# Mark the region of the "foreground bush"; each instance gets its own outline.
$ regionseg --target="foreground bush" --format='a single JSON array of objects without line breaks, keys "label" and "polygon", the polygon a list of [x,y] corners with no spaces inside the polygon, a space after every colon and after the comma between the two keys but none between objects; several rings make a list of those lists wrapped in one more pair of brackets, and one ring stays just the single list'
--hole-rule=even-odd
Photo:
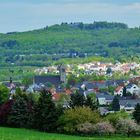
[{"label": "foreground bush", "polygon": [[124,111],[119,111],[121,112],[117,112],[109,114],[103,119],[108,122],[110,122],[113,126],[117,126],[116,125],[118,121],[118,120],[123,119],[127,119],[128,118],[128,114]]},{"label": "foreground bush", "polygon": [[77,131],[81,134],[90,135],[94,134],[95,128],[93,124],[88,122],[85,123],[77,125]]},{"label": "foreground bush", "polygon": [[71,108],[63,112],[65,113],[59,118],[59,123],[62,127],[63,131],[71,133],[75,133],[77,130],[77,125],[82,124],[88,122],[94,124],[98,123],[100,121],[100,117],[98,112],[94,111],[91,110],[91,108],[83,106],[84,107],[77,107]]},{"label": "foreground bush", "polygon": [[127,134],[128,138],[130,135],[137,135],[138,134],[140,130],[140,126],[139,126],[132,120],[125,119],[121,119],[117,122],[116,127],[117,133],[119,133],[125,135]]},{"label": "foreground bush", "polygon": [[115,130],[113,126],[108,122],[99,122],[101,123],[97,123],[95,126],[95,133],[99,134],[100,135],[109,135],[115,133]]}]

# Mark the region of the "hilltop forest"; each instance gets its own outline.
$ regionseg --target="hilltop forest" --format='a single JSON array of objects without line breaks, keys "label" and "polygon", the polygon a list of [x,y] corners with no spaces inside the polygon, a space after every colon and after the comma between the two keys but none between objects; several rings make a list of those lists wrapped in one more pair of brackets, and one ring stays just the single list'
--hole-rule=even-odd
[{"label": "hilltop forest", "polygon": [[128,59],[135,59],[135,58],[139,59],[140,51],[140,27],[134,28],[129,28],[126,24],[120,23],[99,22],[95,22],[91,24],[86,24],[82,23],[63,23],[60,25],[47,26],[44,28],[36,30],[24,32],[11,32],[4,34],[0,33],[0,63],[1,67],[10,66],[8,65],[15,66],[43,66],[50,65],[52,61],[56,62],[66,58],[81,58],[93,56],[98,57],[103,57],[112,58],[115,60],[124,61]]}]

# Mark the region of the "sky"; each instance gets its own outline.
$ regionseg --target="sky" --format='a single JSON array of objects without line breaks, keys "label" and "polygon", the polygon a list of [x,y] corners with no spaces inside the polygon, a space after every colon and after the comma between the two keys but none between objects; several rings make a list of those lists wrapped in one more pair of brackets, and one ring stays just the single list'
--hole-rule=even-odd
[{"label": "sky", "polygon": [[0,33],[12,32],[17,31],[26,31],[45,27],[45,26],[49,25],[59,24],[63,22],[77,22],[92,23],[95,21],[121,22],[128,24],[129,27],[139,27],[140,25],[140,0],[0,0]]}]

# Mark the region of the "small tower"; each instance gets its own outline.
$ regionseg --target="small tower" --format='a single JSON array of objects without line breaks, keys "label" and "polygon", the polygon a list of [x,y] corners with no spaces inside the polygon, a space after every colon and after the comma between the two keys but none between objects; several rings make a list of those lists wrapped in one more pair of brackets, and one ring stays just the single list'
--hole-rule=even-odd
[{"label": "small tower", "polygon": [[10,84],[12,84],[13,80],[12,81],[12,77],[10,77]]},{"label": "small tower", "polygon": [[64,83],[66,82],[66,67],[64,65],[60,65],[59,69],[60,75],[60,81]]}]

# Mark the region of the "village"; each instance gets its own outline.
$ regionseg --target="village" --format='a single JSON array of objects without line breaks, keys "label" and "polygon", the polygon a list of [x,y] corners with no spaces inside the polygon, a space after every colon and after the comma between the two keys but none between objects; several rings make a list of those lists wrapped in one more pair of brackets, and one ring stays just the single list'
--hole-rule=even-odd
[{"label": "village", "polygon": [[[85,98],[89,95],[93,95],[98,102],[98,108],[100,112],[101,115],[105,115],[113,111],[114,110],[110,110],[110,105],[112,104],[114,97],[116,97],[117,96],[119,100],[120,110],[124,110],[129,113],[131,113],[134,111],[135,107],[139,102],[140,104],[140,76],[136,75],[133,74],[135,73],[130,73],[131,70],[132,71],[138,71],[139,69],[140,64],[134,63],[125,63],[121,64],[120,62],[116,62],[116,64],[109,63],[95,62],[94,63],[80,64],[75,68],[73,65],[63,65],[55,66],[40,68],[35,70],[36,75],[33,79],[33,83],[30,85],[26,86],[18,82],[14,82],[14,81],[11,77],[9,82],[4,82],[3,84],[9,88],[10,92],[10,99],[12,99],[12,97],[15,93],[16,92],[16,88],[19,88],[27,93],[31,93],[38,94],[42,89],[46,89],[50,91],[52,93],[53,99],[56,102],[61,102],[63,105],[63,107],[69,107],[70,96],[77,91],[85,96]],[[111,77],[113,77],[113,74],[117,72],[122,74],[126,74],[130,72],[129,78],[126,79],[123,77],[119,79],[114,79],[112,78],[104,80],[97,80],[91,81],[85,80],[75,83],[68,83],[68,74],[73,75],[77,77],[79,77],[80,72],[84,73],[85,75],[89,75],[94,76],[91,74],[95,74],[98,76],[102,76],[100,75]]]}]

